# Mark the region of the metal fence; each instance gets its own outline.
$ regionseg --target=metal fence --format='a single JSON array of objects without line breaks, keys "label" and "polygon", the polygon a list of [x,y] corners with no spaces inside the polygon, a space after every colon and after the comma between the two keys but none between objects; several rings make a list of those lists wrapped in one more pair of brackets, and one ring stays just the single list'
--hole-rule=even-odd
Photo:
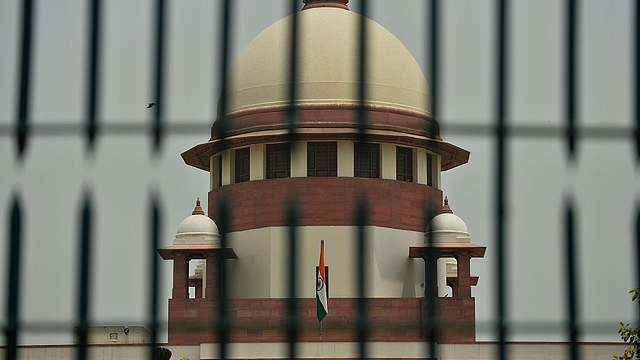
[{"label": "metal fence", "polygon": [[[564,125],[558,128],[512,125],[508,119],[510,62],[507,37],[511,28],[509,7],[513,3],[507,0],[497,0],[495,66],[496,101],[494,105],[495,117],[492,126],[442,124],[448,133],[491,138],[495,147],[493,178],[496,198],[493,204],[494,236],[490,246],[497,254],[494,265],[496,282],[494,330],[499,343],[497,358],[509,359],[507,341],[510,330],[507,316],[508,300],[507,217],[509,163],[507,158],[509,139],[530,138],[563,138],[566,144],[566,155],[570,167],[577,161],[577,142],[597,139],[620,140],[635,143],[636,163],[640,161],[640,83],[640,6],[635,6],[633,101],[635,105],[635,128],[581,125],[577,115],[578,101],[578,52],[580,1],[566,0],[565,29],[566,43],[563,60],[566,78],[563,97],[564,111]],[[36,141],[39,136],[81,136],[86,142],[86,157],[95,156],[97,138],[125,134],[152,137],[154,153],[159,154],[169,135],[196,133],[201,129],[200,124],[167,124],[163,107],[165,81],[167,30],[167,0],[155,0],[152,67],[156,103],[151,122],[143,125],[124,123],[100,123],[98,115],[101,79],[99,70],[104,48],[101,35],[103,17],[101,0],[88,0],[86,46],[88,50],[84,120],[83,125],[55,124],[35,124],[31,123],[34,9],[38,2],[23,0],[21,4],[19,76],[16,86],[17,100],[14,123],[8,126],[0,125],[0,136],[14,139],[16,162],[23,162],[30,143]],[[10,206],[5,256],[8,260],[4,332],[7,360],[16,360],[18,340],[23,324],[19,316],[21,304],[21,283],[25,214],[20,194],[22,190],[17,190]],[[90,308],[91,285],[94,220],[96,205],[88,192],[84,197],[79,215],[75,221],[78,225],[76,294],[78,303],[75,325],[78,330],[78,360],[86,359]],[[580,321],[578,314],[579,297],[576,250],[576,206],[572,197],[566,197],[564,206],[565,258],[566,293],[565,329],[570,345],[570,359],[579,359]],[[152,335],[149,358],[154,358],[153,349],[157,346],[159,286],[157,249],[161,238],[160,229],[162,210],[157,196],[152,196],[149,201],[147,250],[149,258],[148,325]],[[424,20],[428,25],[429,63],[428,73],[432,95],[432,116],[437,120],[441,85],[439,73],[442,24],[439,17],[441,1],[425,1]],[[367,222],[366,198],[359,203],[356,221],[359,228],[357,242],[359,258],[355,260],[359,282],[358,318],[359,358],[367,358],[367,317],[364,248],[367,244],[364,227]],[[230,63],[230,44],[234,4],[231,0],[220,0],[219,5],[222,16],[217,33],[220,37],[219,64],[221,99],[219,104],[220,128],[224,138],[227,104],[224,86]],[[228,286],[224,262],[220,262],[220,302],[218,320],[213,324],[220,337],[219,358],[227,358],[230,320],[227,312]],[[296,225],[298,221],[297,203],[293,200],[287,213],[289,225],[289,294],[296,294]],[[367,60],[363,55],[366,51],[367,26],[364,20],[371,10],[367,1],[360,1],[358,10],[363,15],[359,30],[360,84],[366,83]],[[428,340],[425,345],[425,355],[436,359],[437,326],[435,291],[428,291],[429,305]],[[297,298],[290,296],[286,325],[289,336],[288,357],[296,358],[297,333],[299,328],[296,311]],[[290,71],[289,142],[296,139],[296,90],[297,67],[291,66]],[[291,64],[296,64],[300,39],[297,31],[300,0],[291,0]],[[359,87],[359,137],[366,142],[367,136],[366,86]],[[222,218],[219,224],[222,248],[228,243],[228,220],[232,205],[227,199],[218,204]],[[635,206],[635,259],[640,259],[640,207]],[[434,290],[435,278],[428,276],[426,288]],[[640,262],[636,261],[636,280],[640,278]],[[427,269],[435,269],[434,261],[427,261]]]}]

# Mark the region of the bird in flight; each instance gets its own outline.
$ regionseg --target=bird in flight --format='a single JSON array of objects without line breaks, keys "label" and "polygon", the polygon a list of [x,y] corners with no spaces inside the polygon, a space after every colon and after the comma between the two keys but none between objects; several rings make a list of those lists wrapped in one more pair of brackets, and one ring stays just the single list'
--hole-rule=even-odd
[{"label": "bird in flight", "polygon": [[152,108],[153,106],[157,105],[156,103],[152,102],[150,103],[148,103],[147,109]]}]

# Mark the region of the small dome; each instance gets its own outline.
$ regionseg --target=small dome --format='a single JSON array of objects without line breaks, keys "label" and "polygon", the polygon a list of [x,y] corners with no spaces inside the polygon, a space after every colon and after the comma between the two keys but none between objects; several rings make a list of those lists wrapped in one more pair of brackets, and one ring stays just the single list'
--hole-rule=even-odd
[{"label": "small dome", "polygon": [[433,241],[439,243],[470,243],[470,237],[467,226],[461,218],[453,214],[453,212],[449,206],[448,199],[446,196],[443,208],[440,214],[434,217],[429,223],[426,230],[425,239],[425,243],[428,243],[429,236],[433,236]]},{"label": "small dome", "polygon": [[[306,1],[306,9],[298,14],[300,41],[298,64],[298,86],[297,99],[300,104],[358,104],[359,98],[358,37],[361,15],[346,9],[346,1],[331,0],[327,1]],[[229,74],[228,112],[233,113],[238,111],[285,105],[289,105],[290,35],[292,16],[290,15],[268,27],[252,41],[237,59]],[[367,18],[367,73],[366,77],[367,95],[366,104],[408,110],[423,114],[430,114],[430,91],[420,66],[406,47],[393,34],[376,22]]]},{"label": "small dome", "polygon": [[205,215],[200,205],[200,200],[198,198],[192,215],[183,220],[178,227],[177,233],[173,243],[175,245],[200,245],[204,244],[219,245],[219,231],[217,226],[213,220]]}]

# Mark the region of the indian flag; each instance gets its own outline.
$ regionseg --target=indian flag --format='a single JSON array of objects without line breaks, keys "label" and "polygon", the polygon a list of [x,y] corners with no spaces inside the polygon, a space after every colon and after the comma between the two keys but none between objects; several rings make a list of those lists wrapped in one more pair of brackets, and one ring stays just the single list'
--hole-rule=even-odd
[{"label": "indian flag", "polygon": [[324,250],[324,240],[322,240],[321,243],[319,264],[318,271],[316,286],[317,294],[317,313],[318,321],[321,322],[328,312],[327,298],[326,277],[325,271]]}]

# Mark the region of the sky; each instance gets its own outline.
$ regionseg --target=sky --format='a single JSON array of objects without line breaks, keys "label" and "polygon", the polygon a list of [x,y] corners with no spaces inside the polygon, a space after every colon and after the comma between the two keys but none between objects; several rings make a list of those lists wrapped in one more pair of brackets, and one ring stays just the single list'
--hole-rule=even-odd
[{"label": "sky", "polygon": [[[196,196],[206,205],[208,173],[186,166],[178,154],[208,138],[219,94],[219,1],[167,1],[167,67],[164,108],[168,123],[202,123],[202,131],[166,137],[160,155],[153,155],[149,136],[100,136],[94,156],[85,155],[84,140],[77,136],[37,136],[30,139],[24,161],[17,161],[14,140],[0,134],[0,289],[6,289],[6,237],[11,198],[18,193],[26,216],[20,317],[29,326],[21,341],[35,344],[68,343],[75,313],[77,218],[83,194],[89,193],[96,208],[91,312],[93,324],[143,325],[146,314],[147,260],[144,255],[150,193],[158,192],[162,206],[162,245],[170,245],[179,223],[192,212]],[[507,264],[508,312],[514,340],[564,340],[561,321],[565,318],[565,275],[562,208],[564,200],[571,195],[578,206],[579,315],[584,324],[584,341],[616,341],[618,324],[635,316],[627,291],[633,287],[632,222],[640,188],[639,174],[632,142],[622,139],[580,140],[575,164],[569,164],[563,139],[516,137],[508,140],[508,211]],[[447,125],[491,125],[495,114],[495,1],[441,1],[441,32],[439,120],[445,140],[471,151],[469,163],[442,174],[443,190],[454,212],[466,221],[473,243],[487,246],[486,257],[472,261],[472,273],[481,278],[472,295],[476,297],[479,341],[493,339],[489,325],[495,314],[494,140],[478,134],[447,132]],[[508,105],[509,123],[558,129],[564,123],[564,9],[562,0],[520,0],[510,2]],[[586,0],[579,3],[579,124],[632,127],[634,113],[633,94],[632,0]],[[36,1],[31,117],[33,124],[81,124],[85,103],[87,8],[83,0]],[[152,100],[153,1],[110,0],[103,2],[103,54],[101,66],[100,121],[145,124],[151,116],[145,105]],[[399,37],[426,71],[428,67],[427,0],[371,0],[371,17]],[[2,0],[0,10],[0,126],[11,124],[16,114],[20,18],[18,0]],[[232,59],[266,27],[289,13],[288,0],[234,0]],[[161,262],[160,314],[165,317],[171,286],[171,262]],[[0,324],[6,320],[4,296],[0,296]],[[360,1],[352,0],[351,7],[357,11]],[[48,331],[38,324],[55,323]]]}]

